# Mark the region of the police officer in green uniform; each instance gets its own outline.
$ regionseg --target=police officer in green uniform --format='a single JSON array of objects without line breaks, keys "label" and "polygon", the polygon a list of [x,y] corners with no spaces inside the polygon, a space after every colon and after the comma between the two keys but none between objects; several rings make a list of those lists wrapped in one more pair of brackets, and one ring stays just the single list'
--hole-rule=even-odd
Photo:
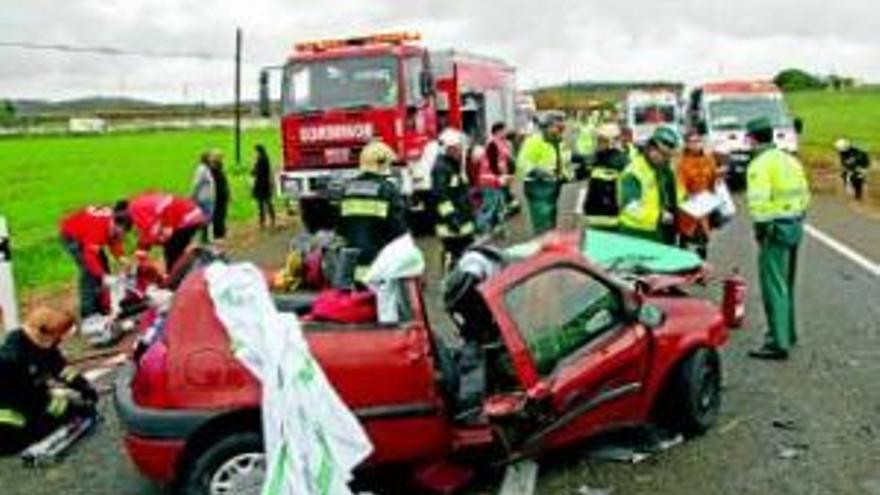
[{"label": "police officer in green uniform", "polygon": [[619,217],[620,231],[624,233],[671,245],[676,245],[675,216],[680,194],[670,161],[680,146],[680,140],[676,131],[667,127],[658,127],[646,144],[643,151],[635,152],[630,162],[620,176],[620,213]]},{"label": "police officer in green uniform", "polygon": [[74,327],[74,317],[69,313],[41,307],[30,313],[23,327],[8,334],[0,347],[0,455],[14,454],[45,437],[75,417],[94,416],[98,395],[91,385],[73,368],[69,367],[58,346]]},{"label": "police officer in green uniform", "polygon": [[572,179],[573,175],[569,161],[570,156],[563,144],[564,120],[562,115],[553,113],[545,117],[540,132],[530,135],[523,143],[517,159],[517,173],[523,181],[524,191],[528,204],[533,233],[537,235],[556,227],[558,200],[563,183]]},{"label": "police officer in green uniform", "polygon": [[337,234],[344,239],[346,246],[358,249],[355,277],[359,281],[381,250],[394,239],[408,232],[406,220],[406,204],[396,185],[390,181],[388,177],[393,163],[397,158],[392,149],[383,142],[375,141],[364,147],[359,158],[360,174],[346,184],[340,207],[340,219],[337,226]]},{"label": "police officer in green uniform", "polygon": [[619,223],[619,203],[618,198],[620,173],[625,169],[629,162],[629,155],[619,147],[620,128],[615,124],[602,124],[597,131],[598,143],[589,172],[589,179],[584,199],[583,210],[588,227],[613,230],[617,228]]},{"label": "police officer in green uniform", "polygon": [[748,166],[747,177],[747,199],[759,249],[758,261],[761,290],[768,327],[764,345],[748,354],[757,359],[787,359],[790,351],[797,341],[795,325],[795,304],[794,295],[798,247],[802,239],[804,217],[810,200],[809,187],[803,167],[797,158],[775,147],[772,123],[767,118],[760,118],[747,123],[747,133],[756,150],[755,156]]},{"label": "police officer in green uniform", "polygon": [[469,196],[469,186],[463,172],[462,162],[464,155],[465,137],[460,131],[449,128],[443,131],[438,138],[441,151],[438,155],[431,173],[431,203],[437,218],[436,231],[443,244],[444,250],[444,264],[446,268],[451,268],[474,239],[475,227],[475,219]]}]

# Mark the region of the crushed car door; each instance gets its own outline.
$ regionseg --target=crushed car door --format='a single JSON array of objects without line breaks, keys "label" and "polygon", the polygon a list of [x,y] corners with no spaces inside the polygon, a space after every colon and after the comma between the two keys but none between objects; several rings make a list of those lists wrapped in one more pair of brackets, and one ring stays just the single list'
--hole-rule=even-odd
[{"label": "crushed car door", "polygon": [[528,450],[559,446],[609,427],[628,424],[637,420],[641,413],[643,381],[647,370],[649,351],[648,330],[626,317],[625,290],[589,268],[576,257],[567,258],[556,253],[550,256],[540,255],[524,269],[517,270],[486,285],[482,290],[495,317],[529,403],[541,403],[540,420],[531,423],[530,432],[519,439],[521,449]]}]

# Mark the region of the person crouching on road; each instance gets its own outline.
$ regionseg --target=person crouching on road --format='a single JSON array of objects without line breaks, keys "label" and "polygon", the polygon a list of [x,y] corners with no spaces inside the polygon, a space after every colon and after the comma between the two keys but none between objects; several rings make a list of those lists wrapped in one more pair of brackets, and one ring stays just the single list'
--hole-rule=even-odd
[{"label": "person crouching on road", "polygon": [[679,136],[675,131],[667,127],[658,127],[645,145],[644,150],[633,154],[631,163],[624,169],[620,179],[620,228],[621,232],[672,245],[676,244],[675,214],[678,203],[678,193],[676,179],[669,163],[679,147]]},{"label": "person crouching on road", "polygon": [[369,267],[383,248],[398,237],[409,231],[406,220],[407,209],[405,201],[398,188],[389,178],[392,165],[397,160],[397,156],[389,146],[379,141],[374,141],[363,148],[359,160],[360,174],[346,184],[340,207],[340,217],[337,227],[337,234],[344,239],[346,247],[358,249],[355,273],[355,279],[361,280]]},{"label": "person crouching on road", "polygon": [[475,230],[474,217],[468,192],[469,188],[465,178],[462,163],[464,155],[465,137],[460,131],[447,127],[438,138],[440,150],[432,169],[431,203],[436,217],[436,231],[443,244],[444,250],[444,268],[452,268],[469,245],[473,243]]},{"label": "person crouching on road", "polygon": [[510,144],[506,137],[506,130],[504,122],[498,122],[492,125],[490,138],[480,162],[478,177],[478,183],[481,190],[481,203],[477,218],[477,226],[480,231],[490,233],[505,221],[506,195],[505,189],[511,182],[510,166],[512,159]]},{"label": "person crouching on road", "polygon": [[153,246],[162,245],[165,263],[166,272],[170,273],[179,259],[187,249],[196,233],[210,221],[194,201],[190,199],[161,193],[145,193],[131,199],[127,205],[127,212],[131,222],[138,233],[138,258],[144,258]]},{"label": "person crouching on road", "polygon": [[845,189],[852,188],[856,201],[861,201],[863,197],[863,193],[867,170],[870,166],[870,159],[868,154],[864,151],[854,146],[846,139],[838,139],[834,145],[838,151],[842,169],[841,175],[843,180]]},{"label": "person crouching on road", "polygon": [[79,271],[80,316],[84,319],[94,314],[105,314],[108,310],[101,297],[102,287],[106,285],[110,274],[110,268],[107,255],[107,251],[118,260],[122,260],[124,252],[123,241],[124,234],[131,229],[131,220],[125,212],[128,205],[123,201],[115,208],[91,206],[69,214],[60,223],[60,232],[63,244],[75,261]]},{"label": "person crouching on road", "polygon": [[541,132],[530,135],[523,143],[517,159],[517,172],[523,181],[524,191],[528,203],[533,235],[538,235],[556,227],[558,200],[564,182],[571,180],[573,174],[563,149],[564,116],[552,113],[543,120]]},{"label": "person crouching on road", "polygon": [[74,418],[94,416],[98,395],[89,382],[68,364],[58,347],[75,326],[73,314],[44,307],[38,307],[29,314],[22,328],[9,332],[0,348],[0,455],[15,454],[45,437]]},{"label": "person crouching on road", "polygon": [[[216,194],[214,177],[211,171],[211,152],[205,152],[201,154],[199,162],[196,166],[192,183],[192,190],[191,197],[199,207],[206,218],[212,218],[215,210]],[[203,243],[208,243],[210,239],[210,232],[208,224],[201,231],[201,238]]]},{"label": "person crouching on road", "polygon": [[758,264],[761,290],[768,327],[763,347],[749,352],[750,357],[761,359],[786,359],[797,340],[795,321],[795,282],[797,267],[797,251],[803,236],[803,222],[810,199],[809,187],[802,164],[796,157],[775,147],[772,123],[765,117],[748,122],[747,133],[757,153],[748,166],[747,181],[747,200],[750,213],[754,223],[755,236],[759,246]]},{"label": "person crouching on road", "polygon": [[[703,151],[703,141],[701,135],[695,131],[689,131],[686,136],[684,152],[678,164],[677,173],[679,184],[685,200],[702,193],[710,193],[714,192],[718,174],[717,168],[714,158]],[[711,228],[709,216],[698,219],[692,218],[686,215],[678,215],[678,230],[681,237],[680,242],[681,246],[686,248],[693,247],[702,259],[706,259],[710,232]]]}]

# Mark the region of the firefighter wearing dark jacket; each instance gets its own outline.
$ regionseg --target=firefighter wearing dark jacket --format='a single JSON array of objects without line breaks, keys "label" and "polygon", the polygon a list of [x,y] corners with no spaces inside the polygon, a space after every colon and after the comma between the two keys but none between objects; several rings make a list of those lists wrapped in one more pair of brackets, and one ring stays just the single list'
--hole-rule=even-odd
[{"label": "firefighter wearing dark jacket", "polygon": [[73,327],[74,321],[72,314],[47,308],[37,308],[28,317],[22,329],[10,331],[0,348],[0,455],[14,454],[45,437],[74,418],[94,415],[98,395],[86,379],[67,363],[58,346]]},{"label": "firefighter wearing dark jacket", "polygon": [[464,153],[464,134],[454,129],[445,129],[438,138],[441,151],[436,160],[431,172],[432,186],[432,203],[436,217],[436,231],[444,246],[444,262],[447,267],[452,267],[464,251],[473,242],[475,229],[474,216],[469,196],[469,187],[463,173],[461,164]]},{"label": "firefighter wearing dark jacket", "polygon": [[392,164],[397,158],[392,149],[384,143],[377,141],[368,145],[362,150],[359,161],[361,173],[346,185],[340,208],[340,219],[337,226],[337,234],[345,240],[346,246],[358,249],[357,264],[355,278],[360,279],[382,249],[393,240],[408,232],[406,220],[406,206],[403,198],[396,185],[388,179]]},{"label": "firefighter wearing dark jacket", "polygon": [[851,187],[853,191],[855,199],[859,201],[862,200],[867,171],[870,166],[870,159],[868,154],[864,151],[854,146],[846,139],[841,138],[836,141],[835,146],[838,151],[842,168],[841,174],[845,188]]}]

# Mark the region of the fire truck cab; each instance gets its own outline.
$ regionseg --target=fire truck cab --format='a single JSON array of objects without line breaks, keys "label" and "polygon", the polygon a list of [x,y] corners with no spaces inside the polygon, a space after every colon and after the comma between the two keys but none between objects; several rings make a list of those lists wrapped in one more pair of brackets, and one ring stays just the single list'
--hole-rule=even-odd
[{"label": "fire truck cab", "polygon": [[341,194],[345,181],[356,175],[360,151],[370,140],[381,139],[397,152],[401,162],[395,164],[393,177],[416,210],[424,208],[425,193],[430,190],[430,157],[437,134],[446,126],[462,129],[474,140],[483,140],[491,123],[499,121],[514,125],[515,70],[499,60],[452,51],[430,53],[426,48],[416,43],[420,38],[417,33],[391,33],[344,39],[299,42],[283,69],[281,109],[281,126],[284,161],[278,184],[282,196],[299,203],[303,221],[309,229],[332,226],[335,216],[335,203]]}]

